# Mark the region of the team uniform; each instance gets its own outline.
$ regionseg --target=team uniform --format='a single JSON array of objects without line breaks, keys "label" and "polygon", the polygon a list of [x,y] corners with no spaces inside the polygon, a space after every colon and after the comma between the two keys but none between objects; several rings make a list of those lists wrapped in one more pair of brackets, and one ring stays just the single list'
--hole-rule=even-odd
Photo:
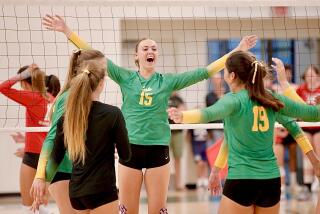
[{"label": "team uniform", "polygon": [[[71,203],[74,209],[80,210],[93,209],[118,199],[114,162],[114,152],[116,147],[120,158],[125,162],[130,158],[131,154],[128,141],[128,137],[124,119],[120,110],[116,107],[102,103],[97,101],[93,101],[88,118],[88,128],[85,135],[86,139],[85,143],[86,151],[85,163],[73,163],[72,171],[69,188],[69,194]],[[55,175],[59,165],[65,156],[66,150],[64,143],[63,124],[63,117],[61,117],[57,125],[57,132],[50,163],[48,166],[47,175],[49,178]]]},{"label": "team uniform", "polygon": [[147,80],[142,77],[139,72],[120,67],[116,65],[110,60],[108,60],[107,68],[108,76],[120,86],[122,92],[123,102],[121,109],[125,118],[129,136],[132,152],[132,159],[128,162],[124,162],[120,157],[119,162],[126,166],[137,169],[158,167],[167,164],[170,160],[169,155],[170,129],[168,121],[168,116],[166,112],[169,98],[173,91],[179,90],[183,88],[196,83],[209,77],[207,69],[202,68],[180,74],[161,74],[156,72]]},{"label": "team uniform", "polygon": [[50,157],[54,144],[54,142],[56,135],[57,124],[61,116],[64,114],[65,110],[65,102],[68,95],[68,92],[64,92],[58,97],[57,98],[55,103],[53,107],[53,111],[51,121],[51,126],[44,142],[43,145],[40,155],[38,165],[37,172],[35,177],[39,179],[46,179],[47,182],[49,182],[53,183],[62,180],[69,180],[71,175],[72,165],[66,153],[65,156],[63,160],[60,164],[56,174],[52,177],[47,177],[46,174],[46,169],[47,163]]},{"label": "team uniform", "polygon": [[[275,121],[282,122],[298,142],[306,143],[307,139],[304,136],[302,131],[294,120],[283,115],[288,115],[302,118],[310,121],[319,120],[319,109],[296,103],[280,95],[276,95],[286,106],[278,112],[276,112],[269,108],[265,108],[249,98],[247,90],[242,90],[236,93],[229,93],[212,106],[199,111],[199,110],[183,112],[183,123],[194,122],[206,122],[214,120],[223,119],[225,130],[225,139],[224,144],[227,144],[228,160],[228,174],[223,193],[227,197],[236,202],[244,206],[256,205],[263,207],[271,207],[278,203],[280,199],[280,175],[273,149],[273,134]],[[305,153],[313,149],[309,143],[303,147]]]},{"label": "team uniform", "polygon": [[[18,90],[11,87],[18,81],[8,80],[0,84],[0,92],[12,100],[26,107],[26,112],[25,116],[26,120],[26,127],[42,127],[41,122],[45,120],[45,116],[47,112],[48,106],[51,102],[52,103],[54,98],[47,92],[48,98],[43,97],[40,92],[27,91],[23,90]],[[38,158],[39,160],[39,154],[41,150],[43,142],[47,134],[46,132],[26,132],[25,137],[25,153],[23,159],[23,163],[35,169],[37,168]]]},{"label": "team uniform", "polygon": [[[175,91],[196,83],[209,77],[209,72],[204,68],[182,74],[165,74],[155,73],[150,79],[146,80],[140,76],[139,72],[122,68],[112,63],[109,59],[107,62],[107,73],[110,78],[119,84],[122,92],[123,104],[121,109],[124,115],[129,135],[129,140],[132,153],[131,161],[127,162],[119,159],[120,163],[135,169],[152,168],[164,165],[170,161],[169,154],[169,150],[170,128],[168,123],[166,110],[170,94]],[[60,96],[57,100],[52,118],[52,124],[40,155],[39,164],[37,171],[36,178],[41,178],[51,182],[55,181],[56,176],[60,178],[60,174],[65,175],[60,180],[67,179],[70,174],[72,169],[72,165],[66,154],[62,163],[59,165],[58,172],[53,178],[47,178],[46,174],[46,170],[50,170],[50,163],[49,159],[53,146],[57,121],[64,112],[64,107],[65,97]],[[74,33],[72,33],[69,40],[79,48],[84,49],[90,49],[91,47]],[[214,70],[210,74],[220,71],[224,66],[227,56],[225,56],[216,61]]]}]

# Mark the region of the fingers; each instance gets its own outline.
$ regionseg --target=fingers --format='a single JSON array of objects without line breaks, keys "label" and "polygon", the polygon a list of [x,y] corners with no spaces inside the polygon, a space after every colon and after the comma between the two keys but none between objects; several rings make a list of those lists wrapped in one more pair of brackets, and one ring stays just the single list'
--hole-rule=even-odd
[{"label": "fingers", "polygon": [[42,18],[42,23],[45,25],[52,25],[52,23],[54,20],[55,19],[51,16],[47,14],[46,16]]},{"label": "fingers", "polygon": [[55,17],[57,17],[60,21],[64,21],[62,17],[56,14]]},{"label": "fingers", "polygon": [[33,184],[30,189],[29,193],[30,197],[32,197],[35,201],[35,195],[34,188],[34,184]]},{"label": "fingers", "polygon": [[62,18],[57,16],[57,15],[54,17],[51,16],[47,14],[46,16],[42,18],[42,23],[46,29],[51,30],[55,30],[55,27],[53,26],[55,21],[58,20],[59,20]]}]

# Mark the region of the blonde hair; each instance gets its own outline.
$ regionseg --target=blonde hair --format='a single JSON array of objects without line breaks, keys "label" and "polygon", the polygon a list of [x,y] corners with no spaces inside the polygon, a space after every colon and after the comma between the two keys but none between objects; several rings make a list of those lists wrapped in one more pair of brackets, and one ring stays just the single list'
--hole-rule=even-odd
[{"label": "blonde hair", "polygon": [[64,141],[67,148],[70,160],[76,163],[85,163],[86,151],[85,141],[87,128],[88,128],[88,118],[92,103],[92,94],[97,88],[100,82],[105,76],[105,70],[100,63],[90,60],[91,61],[84,62],[80,68],[79,67],[80,72],[77,76],[72,79],[69,90],[69,95],[67,99],[66,106],[65,118],[63,127],[64,135]]},{"label": "blonde hair", "polygon": [[[98,59],[101,59],[105,57],[104,54],[97,50],[89,49],[91,50],[80,50],[74,51],[72,55],[70,60],[68,72],[67,77],[64,84],[62,88],[56,97],[60,97],[59,96],[70,88],[70,83],[73,78],[81,71],[82,64],[91,60],[94,61]],[[48,116],[50,121],[51,121],[56,99],[53,104]]]}]

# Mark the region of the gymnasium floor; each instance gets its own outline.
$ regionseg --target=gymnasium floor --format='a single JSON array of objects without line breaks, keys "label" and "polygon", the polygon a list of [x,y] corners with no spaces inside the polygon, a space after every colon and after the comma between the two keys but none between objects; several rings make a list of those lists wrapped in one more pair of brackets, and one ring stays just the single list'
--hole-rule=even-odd
[{"label": "gymnasium floor", "polygon": [[[201,190],[187,191],[183,191],[179,192],[171,191],[169,192],[168,201],[168,209],[170,214],[212,214],[217,213],[219,199],[215,199],[211,198],[206,190],[200,189]],[[314,193],[312,200],[306,201],[301,202],[296,200],[281,200],[281,214],[308,214],[314,213],[315,204],[316,200],[316,196]],[[7,197],[0,197],[0,214],[19,214],[20,208],[19,204],[20,198],[15,196]],[[145,192],[143,190],[140,208],[140,214],[147,214],[147,208]],[[55,214],[58,214],[58,209],[52,201],[49,205],[50,210]]]}]

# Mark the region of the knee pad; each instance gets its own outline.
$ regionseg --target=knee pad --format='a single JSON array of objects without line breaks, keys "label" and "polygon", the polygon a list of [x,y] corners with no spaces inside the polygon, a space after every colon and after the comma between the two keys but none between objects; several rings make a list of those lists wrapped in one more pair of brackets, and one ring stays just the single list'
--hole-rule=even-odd
[{"label": "knee pad", "polygon": [[120,204],[119,207],[119,213],[122,214],[126,214],[127,212],[127,208],[122,204]]},{"label": "knee pad", "polygon": [[161,208],[160,210],[160,214],[168,214],[168,212],[167,208]]}]

